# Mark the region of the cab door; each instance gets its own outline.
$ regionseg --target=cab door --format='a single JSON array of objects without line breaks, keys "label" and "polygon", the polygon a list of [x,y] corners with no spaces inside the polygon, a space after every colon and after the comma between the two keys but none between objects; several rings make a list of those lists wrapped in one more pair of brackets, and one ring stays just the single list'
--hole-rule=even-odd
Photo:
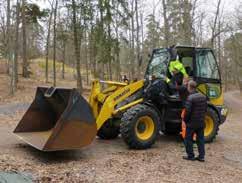
[{"label": "cab door", "polygon": [[196,50],[195,69],[195,80],[197,81],[198,85],[198,91],[199,91],[207,96],[212,104],[217,106],[218,105],[223,105],[224,102],[223,99],[222,91],[221,80],[219,69],[216,59],[212,50],[210,49],[198,49]]}]

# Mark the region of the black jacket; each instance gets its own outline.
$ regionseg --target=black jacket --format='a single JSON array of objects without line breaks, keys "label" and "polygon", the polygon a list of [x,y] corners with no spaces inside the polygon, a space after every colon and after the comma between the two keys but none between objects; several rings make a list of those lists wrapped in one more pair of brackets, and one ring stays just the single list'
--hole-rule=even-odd
[{"label": "black jacket", "polygon": [[185,106],[186,111],[185,118],[184,120],[188,128],[189,127],[195,129],[200,128],[204,128],[204,124],[205,116],[207,109],[207,100],[206,96],[202,95],[201,93],[193,92],[188,97],[186,101]]},{"label": "black jacket", "polygon": [[177,86],[177,91],[178,89],[179,96],[182,101],[183,105],[185,105],[186,100],[189,95],[189,93],[186,86],[184,85],[179,85],[181,86]]},{"label": "black jacket", "polygon": [[179,73],[174,74],[171,79],[169,83],[168,84],[170,92],[171,95],[177,92],[177,86],[181,86],[182,85],[184,76],[183,75],[181,72],[177,72]]}]

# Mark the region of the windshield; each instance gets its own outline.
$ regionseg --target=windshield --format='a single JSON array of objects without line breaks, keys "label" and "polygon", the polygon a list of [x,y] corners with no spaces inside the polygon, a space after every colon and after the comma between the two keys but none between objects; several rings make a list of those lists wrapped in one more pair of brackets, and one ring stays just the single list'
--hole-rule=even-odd
[{"label": "windshield", "polygon": [[148,68],[147,72],[148,76],[152,76],[156,78],[159,78],[164,79],[166,75],[167,71],[167,67],[169,58],[169,54],[167,50],[165,49],[160,50],[154,51],[149,65]]}]

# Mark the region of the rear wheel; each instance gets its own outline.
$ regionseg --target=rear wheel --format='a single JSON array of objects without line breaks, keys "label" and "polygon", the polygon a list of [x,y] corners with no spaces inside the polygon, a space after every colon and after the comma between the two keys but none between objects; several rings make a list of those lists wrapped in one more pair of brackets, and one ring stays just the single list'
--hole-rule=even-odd
[{"label": "rear wheel", "polygon": [[206,114],[205,119],[205,123],[204,134],[205,142],[211,142],[215,139],[217,134],[218,134],[219,128],[219,121],[217,113],[212,109],[209,107]]},{"label": "rear wheel", "polygon": [[120,130],[122,137],[126,143],[130,148],[137,149],[145,149],[149,148],[154,144],[158,134],[159,134],[160,125],[159,122],[159,117],[156,111],[150,107],[145,105],[140,104],[134,107],[133,107],[124,113],[122,118],[121,121]]},{"label": "rear wheel", "polygon": [[98,130],[97,135],[99,137],[102,139],[113,139],[117,137],[118,137],[119,133],[120,133],[119,130],[120,128],[118,123],[118,119],[111,119],[107,121],[106,121],[100,129]]}]

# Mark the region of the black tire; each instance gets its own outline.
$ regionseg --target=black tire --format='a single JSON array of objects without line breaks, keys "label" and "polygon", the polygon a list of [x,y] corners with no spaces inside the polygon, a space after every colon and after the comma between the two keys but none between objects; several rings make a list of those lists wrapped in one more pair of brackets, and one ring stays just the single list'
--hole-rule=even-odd
[{"label": "black tire", "polygon": [[99,138],[107,140],[112,139],[113,139],[117,138],[120,132],[120,128],[118,124],[115,124],[117,121],[111,119],[107,121],[106,121],[100,129],[98,130],[97,135]]},{"label": "black tire", "polygon": [[[121,134],[123,139],[128,146],[133,149],[145,149],[149,148],[154,144],[158,134],[159,134],[160,126],[159,117],[156,111],[147,105],[141,104],[138,105],[133,107],[128,110],[124,113],[122,119],[121,117],[120,132]],[[143,118],[141,117],[151,119],[150,121],[149,119],[149,123],[152,123],[152,130],[150,133],[150,137],[148,134],[148,138],[144,140],[144,139],[139,138],[138,133],[138,123],[140,123],[139,119]],[[139,133],[142,134],[143,132]],[[141,123],[143,123],[142,120]],[[147,127],[148,126],[144,127],[147,128]]]},{"label": "black tire", "polygon": [[[208,143],[213,142],[213,141],[216,137],[217,133],[218,135],[219,127],[219,119],[217,114],[215,110],[210,107],[208,107],[207,112],[205,119],[205,125],[204,134],[205,142]],[[206,117],[210,117],[212,121],[210,121],[214,124],[213,125],[212,129],[210,133],[206,134]]]}]

